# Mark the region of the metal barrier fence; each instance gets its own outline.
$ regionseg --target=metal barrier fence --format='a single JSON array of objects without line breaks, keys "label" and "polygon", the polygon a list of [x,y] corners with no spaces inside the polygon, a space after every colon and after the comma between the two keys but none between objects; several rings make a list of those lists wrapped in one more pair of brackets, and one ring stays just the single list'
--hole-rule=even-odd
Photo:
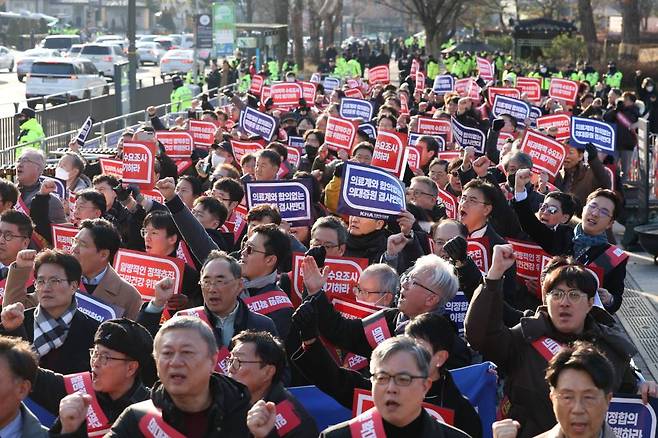
[{"label": "metal barrier fence", "polygon": [[[134,128],[151,119],[145,109],[120,116],[103,119],[94,124],[85,146],[81,150],[84,154],[84,149],[101,148],[115,148],[122,133],[126,128]],[[70,141],[77,133],[87,114],[83,119],[75,126],[55,135],[46,137],[38,141],[16,145],[0,150],[0,166],[12,165],[16,158],[16,149],[29,146],[41,149],[49,156],[59,148],[67,148]],[[158,105],[144,105],[155,107],[165,126],[171,126],[177,116],[188,113],[170,113],[171,103],[163,103]],[[208,101],[216,107],[227,105],[231,99],[221,93],[235,88],[235,84],[221,88],[208,91],[218,90],[217,96]],[[195,97],[200,98],[201,94]]]}]

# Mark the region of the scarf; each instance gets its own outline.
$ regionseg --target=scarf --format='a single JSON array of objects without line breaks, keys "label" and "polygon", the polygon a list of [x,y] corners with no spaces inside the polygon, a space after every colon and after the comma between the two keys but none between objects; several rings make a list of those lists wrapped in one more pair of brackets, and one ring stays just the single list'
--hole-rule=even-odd
[{"label": "scarf", "polygon": [[43,357],[51,351],[62,346],[66,339],[70,328],[70,325],[77,308],[76,300],[72,300],[71,304],[61,317],[54,318],[48,314],[48,312],[39,305],[36,308],[34,314],[34,335],[33,348],[40,357]]},{"label": "scarf", "polygon": [[253,280],[243,279],[243,286],[245,290],[252,289],[259,289],[271,284],[275,283],[277,278],[277,272],[275,269],[272,273],[265,276],[259,277]]},{"label": "scarf", "polygon": [[603,245],[608,243],[607,237],[605,233],[602,233],[596,236],[592,236],[585,233],[582,227],[582,224],[579,223],[574,229],[573,248],[573,254],[575,258],[578,258],[584,254],[591,247]]}]

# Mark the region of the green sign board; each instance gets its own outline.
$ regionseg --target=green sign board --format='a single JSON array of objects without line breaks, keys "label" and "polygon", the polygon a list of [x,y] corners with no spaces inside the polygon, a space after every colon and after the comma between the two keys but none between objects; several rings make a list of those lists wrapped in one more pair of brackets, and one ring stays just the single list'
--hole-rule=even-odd
[{"label": "green sign board", "polygon": [[228,56],[233,55],[235,50],[236,38],[235,24],[236,18],[236,9],[235,2],[231,1],[218,2],[213,4],[213,18],[212,23],[213,27],[214,51],[216,56]]}]

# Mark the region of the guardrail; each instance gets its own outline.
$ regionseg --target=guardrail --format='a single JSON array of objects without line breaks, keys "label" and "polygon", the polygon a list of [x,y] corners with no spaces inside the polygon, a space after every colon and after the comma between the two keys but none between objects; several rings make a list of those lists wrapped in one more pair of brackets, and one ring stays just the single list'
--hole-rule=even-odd
[{"label": "guardrail", "polygon": [[[84,155],[84,149],[107,148],[116,147],[122,132],[128,128],[134,128],[143,123],[149,122],[150,118],[145,109],[138,111],[107,119],[94,123],[87,141],[81,151]],[[51,156],[57,149],[68,144],[71,138],[78,134],[79,129],[64,132],[29,143],[14,145],[0,151],[0,166],[12,165],[16,160],[16,150],[26,146],[40,149],[44,151],[51,162],[57,158]],[[187,115],[187,113],[171,113],[171,103],[165,103],[155,107],[158,115],[162,118],[165,126],[171,126],[175,118],[181,115]],[[214,88],[205,92],[218,91],[217,95],[208,101],[215,107],[223,106],[229,103],[229,98],[221,93],[225,91],[235,89],[236,83],[222,88]],[[200,98],[203,92],[194,97]]]}]

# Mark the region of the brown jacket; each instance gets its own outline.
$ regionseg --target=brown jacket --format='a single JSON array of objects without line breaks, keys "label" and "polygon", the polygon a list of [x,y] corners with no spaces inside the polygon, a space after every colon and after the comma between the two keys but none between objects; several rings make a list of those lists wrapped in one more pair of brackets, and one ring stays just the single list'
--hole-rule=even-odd
[{"label": "brown jacket", "polygon": [[582,162],[578,164],[578,166],[572,170],[568,171],[563,170],[559,172],[555,179],[555,186],[562,191],[573,195],[580,203],[580,209],[584,206],[587,196],[595,190],[599,188],[611,189],[611,182],[609,176],[600,160],[596,157],[588,166]]},{"label": "brown jacket", "polygon": [[[135,321],[139,312],[142,302],[139,292],[131,285],[119,276],[111,266],[108,266],[108,270],[94,291],[93,296],[104,302],[122,310],[124,316]],[[38,303],[36,293],[27,293],[25,286],[30,274],[31,270],[24,268],[17,268],[15,263],[11,263],[6,284],[5,295],[3,301],[3,306],[14,303],[19,302],[23,303],[26,308],[35,307]]]},{"label": "brown jacket", "polygon": [[[559,424],[558,424],[550,430],[541,434],[535,436],[534,438],[566,438],[566,435],[563,433]],[[608,424],[604,424],[604,426],[602,438],[616,438],[615,434]]]}]

